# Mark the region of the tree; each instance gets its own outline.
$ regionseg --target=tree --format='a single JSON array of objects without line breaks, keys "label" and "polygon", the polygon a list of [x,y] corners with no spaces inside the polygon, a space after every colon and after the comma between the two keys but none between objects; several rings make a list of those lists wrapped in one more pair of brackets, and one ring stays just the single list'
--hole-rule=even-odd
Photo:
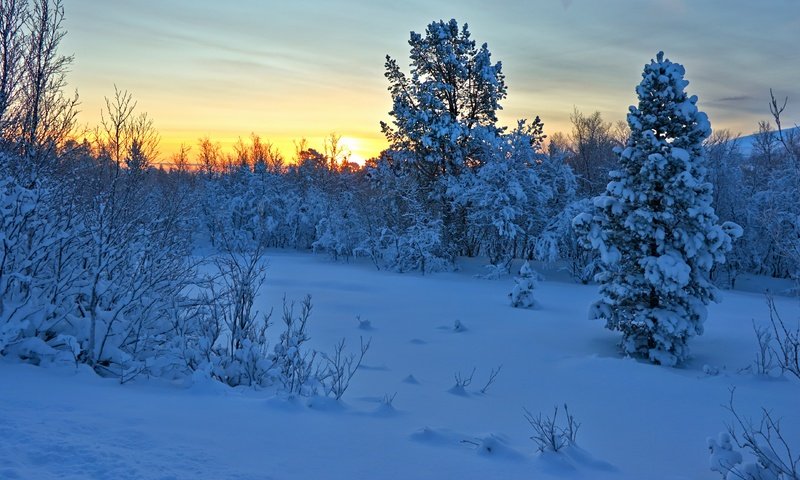
[{"label": "tree", "polygon": [[213,143],[209,136],[198,139],[198,151],[197,162],[200,166],[202,172],[208,176],[209,176],[218,171],[220,168],[221,146],[217,143]]},{"label": "tree", "polygon": [[613,149],[624,142],[624,137],[618,134],[626,130],[603,120],[601,114],[597,111],[588,116],[576,109],[570,116],[573,127],[570,137],[571,148],[572,152],[567,158],[579,179],[579,188],[581,193],[590,195],[598,192],[601,188],[600,183],[607,175],[609,170],[614,167],[615,159]]},{"label": "tree", "polygon": [[[487,160],[475,173],[464,173],[459,182],[451,181],[448,192],[466,212],[468,245],[474,252],[480,252],[488,257],[493,269],[498,268],[504,273],[508,272],[512,260],[525,244],[525,240],[534,228],[537,232],[546,221],[541,219],[546,212],[545,204],[554,196],[550,185],[545,185],[540,178],[546,160],[540,153],[540,146],[543,138],[542,125],[538,120],[533,123],[519,122],[517,128],[507,134],[500,135],[489,131],[481,142],[484,148],[480,155]],[[552,178],[553,187],[559,179]]]},{"label": "tree", "polygon": [[[739,137],[733,135],[727,130],[721,130],[713,133],[705,142],[705,147],[707,156],[708,174],[707,178],[713,187],[713,203],[716,213],[722,221],[737,221],[748,233],[752,234],[748,220],[748,205],[752,199],[752,194],[748,192],[744,184],[743,173],[744,158],[740,150]],[[712,277],[719,285],[723,279],[728,287],[733,288],[740,268],[746,264],[748,253],[745,238],[739,241],[736,249],[727,256],[725,267],[712,269]]]},{"label": "tree", "polygon": [[101,112],[101,126],[95,129],[95,142],[98,155],[103,156],[110,160],[114,171],[114,175],[118,175],[123,165],[131,172],[144,172],[149,168],[158,154],[158,145],[161,138],[154,126],[153,121],[146,112],[135,114],[137,103],[127,90],[119,90],[115,84],[113,99],[105,97],[105,107]]},{"label": "tree", "polygon": [[392,127],[382,121],[382,129],[393,150],[405,152],[408,160],[414,164],[421,174],[429,180],[434,180],[445,174],[455,175],[480,159],[469,157],[475,147],[468,142],[473,129],[480,126],[493,127],[497,121],[497,111],[501,109],[500,102],[506,97],[506,88],[500,61],[492,65],[488,46],[484,43],[479,49],[471,36],[466,23],[460,28],[456,20],[441,21],[429,23],[424,36],[411,31],[410,40],[411,77],[403,73],[394,58],[386,57],[386,76],[389,81],[393,104],[390,114],[394,118]]},{"label": "tree", "polygon": [[719,226],[712,205],[712,186],[707,180],[703,142],[712,132],[706,114],[697,110],[697,96],[688,96],[684,90],[688,83],[684,78],[685,67],[668,61],[660,51],[656,59],[645,66],[642,81],[636,89],[639,100],[638,108],[631,106],[628,118],[631,133],[624,148],[617,150],[620,168],[610,173],[611,179],[604,194],[593,199],[594,212],[578,215],[573,222],[583,235],[583,242],[600,252],[601,270],[597,277],[602,297],[591,309],[591,316],[605,319],[607,328],[623,332],[622,346],[624,353],[648,358],[653,362],[673,366],[685,360],[689,354],[688,341],[692,336],[702,334],[707,304],[716,298],[716,291],[709,279],[709,272],[715,263],[723,263],[734,239],[741,235],[741,226],[728,222]]},{"label": "tree", "polygon": [[65,96],[66,73],[72,60],[72,56],[64,56],[59,53],[59,47],[66,32],[63,27],[64,9],[62,0],[1,0],[0,5],[0,135],[5,150],[24,153],[26,158],[18,168],[30,174],[38,173],[40,167],[50,163],[58,149],[62,148],[73,132],[77,112],[78,96]]},{"label": "tree", "polygon": [[65,16],[62,0],[34,0],[32,8],[26,17],[27,33],[25,40],[21,91],[23,104],[21,110],[23,147],[30,157],[40,161],[48,154],[54,153],[54,148],[66,140],[74,125],[77,112],[78,96],[66,97],[62,93],[66,85],[66,72],[74,57],[59,55],[58,48],[66,33],[63,26]]},{"label": "tree", "polygon": [[423,34],[410,32],[410,76],[403,73],[395,60],[387,56],[386,73],[393,102],[392,125],[382,122],[382,129],[389,143],[394,161],[408,165],[402,169],[419,183],[420,204],[432,214],[425,217],[429,223],[422,228],[432,234],[430,228],[437,224],[441,226],[440,238],[445,256],[452,261],[456,255],[471,253],[465,245],[467,206],[456,203],[451,186],[463,173],[474,173],[489,160],[484,155],[483,141],[493,134],[500,134],[504,129],[497,126],[497,111],[501,109],[500,102],[507,96],[501,62],[493,63],[487,45],[477,46],[466,25],[460,26],[456,20],[431,22]]},{"label": "tree", "polygon": [[22,0],[1,0],[0,5],[0,138],[9,141],[7,129],[12,129],[16,121],[16,112],[14,111],[21,81],[23,54],[24,28],[28,14],[26,2]]},{"label": "tree", "polygon": [[534,296],[534,291],[537,286],[538,282],[541,278],[539,274],[532,269],[527,261],[520,267],[519,276],[514,278],[515,285],[509,295],[512,306],[516,308],[531,308],[537,305]]},{"label": "tree", "polygon": [[179,150],[172,155],[171,160],[175,171],[185,174],[189,171],[190,162],[189,161],[189,152],[192,148],[184,143],[180,143]]}]

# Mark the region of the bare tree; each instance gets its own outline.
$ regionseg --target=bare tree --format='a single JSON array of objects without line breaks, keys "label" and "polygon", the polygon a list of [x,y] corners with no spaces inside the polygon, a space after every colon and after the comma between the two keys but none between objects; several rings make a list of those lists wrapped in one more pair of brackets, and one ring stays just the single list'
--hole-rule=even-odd
[{"label": "bare tree", "polygon": [[72,97],[64,97],[63,92],[66,86],[66,73],[73,60],[73,56],[64,56],[59,54],[58,48],[66,33],[63,27],[64,15],[63,0],[34,0],[32,11],[26,16],[27,28],[23,65],[22,98],[22,136],[24,150],[29,154],[41,158],[43,154],[52,153],[57,145],[64,141],[74,126],[78,99],[77,93]]},{"label": "bare tree", "polygon": [[153,119],[145,112],[134,117],[130,123],[127,130],[128,142],[128,154],[130,155],[135,144],[146,163],[142,166],[147,167],[157,158],[159,153],[158,148],[160,141],[160,136],[154,125]]},{"label": "bare tree", "polygon": [[189,171],[189,152],[192,148],[182,142],[177,153],[174,153],[171,159],[173,164],[176,171],[181,173],[185,173]]},{"label": "bare tree", "polygon": [[197,160],[203,172],[208,175],[219,171],[221,167],[221,146],[217,143],[212,142],[209,136],[206,136],[198,139],[198,155]]},{"label": "bare tree", "polygon": [[125,90],[119,90],[115,84],[113,100],[105,96],[105,109],[101,111],[101,126],[96,132],[96,142],[101,153],[107,155],[119,168],[126,150],[126,131],[133,115],[136,104],[131,94]]},{"label": "bare tree", "polygon": [[23,56],[23,46],[25,39],[24,27],[28,14],[26,6],[27,2],[23,0],[0,0],[0,137],[7,138],[9,127],[15,124],[16,120],[13,109],[21,82],[21,71]]},{"label": "bare tree", "polygon": [[241,137],[238,137],[237,142],[233,145],[234,155],[234,159],[231,165],[237,167],[240,169],[250,169],[251,165],[251,160],[250,150]]},{"label": "bare tree", "polygon": [[572,166],[579,178],[579,189],[585,193],[594,193],[600,190],[607,182],[607,174],[616,161],[613,149],[621,144],[619,139],[621,134],[621,128],[603,120],[600,112],[596,111],[589,115],[585,115],[576,108],[570,116],[573,128],[569,137],[571,150],[570,155],[567,156],[568,163]]},{"label": "bare tree", "polygon": [[135,114],[137,103],[133,98],[132,94],[126,90],[120,90],[115,84],[113,98],[105,97],[105,107],[101,112],[101,126],[95,131],[95,140],[99,154],[107,156],[115,164],[118,170],[124,163],[132,170],[144,170],[148,168],[157,155],[160,137],[154,126],[153,121],[146,113]]},{"label": "bare tree", "polygon": [[349,150],[342,142],[342,136],[332,131],[324,141],[324,154],[328,159],[330,171],[337,171],[346,164],[351,154]]},{"label": "bare tree", "polygon": [[285,161],[283,156],[275,145],[269,142],[264,142],[263,148],[266,159],[268,171],[276,174],[285,172]]},{"label": "bare tree", "polygon": [[770,112],[775,122],[777,130],[777,140],[784,148],[791,160],[797,161],[800,156],[800,139],[795,131],[784,130],[782,124],[782,120],[781,116],[788,103],[788,97],[785,97],[782,104],[776,99],[771,88],[770,91],[770,105],[769,103]]},{"label": "bare tree", "polygon": [[764,188],[768,180],[770,174],[776,167],[778,157],[779,159],[778,145],[778,141],[771,123],[764,120],[758,122],[758,130],[753,137],[753,146],[748,171],[749,185],[754,192]]},{"label": "bare tree", "polygon": [[277,147],[267,140],[263,140],[258,134],[252,132],[248,155],[253,167],[254,172],[263,173],[268,171],[274,173],[281,173],[283,169],[284,160]]}]

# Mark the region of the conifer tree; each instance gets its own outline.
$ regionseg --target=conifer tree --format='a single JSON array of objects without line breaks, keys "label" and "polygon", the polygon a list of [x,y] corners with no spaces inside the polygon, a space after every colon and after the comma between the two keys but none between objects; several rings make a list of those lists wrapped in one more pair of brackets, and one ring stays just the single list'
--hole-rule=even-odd
[{"label": "conifer tree", "polygon": [[601,257],[601,270],[596,278],[600,283],[601,299],[592,306],[590,317],[605,319],[607,328],[620,331],[623,335],[621,346],[626,354],[644,357],[661,364],[673,366],[685,360],[689,353],[687,342],[692,336],[702,334],[707,304],[718,296],[708,276],[715,263],[723,263],[734,239],[741,235],[741,226],[727,222],[720,227],[712,205],[712,185],[707,181],[703,142],[712,131],[706,115],[696,107],[697,97],[687,95],[684,66],[668,61],[660,51],[655,59],[645,66],[637,91],[639,108],[631,106],[627,119],[631,132],[624,148],[617,149],[620,170],[612,171],[605,193],[593,199],[593,212],[576,216],[574,223],[586,246],[597,250]]},{"label": "conifer tree", "polygon": [[538,283],[541,278],[538,273],[531,268],[527,260],[521,267],[519,271],[519,277],[514,278],[515,285],[509,295],[512,306],[516,308],[531,308],[537,305],[533,293]]}]

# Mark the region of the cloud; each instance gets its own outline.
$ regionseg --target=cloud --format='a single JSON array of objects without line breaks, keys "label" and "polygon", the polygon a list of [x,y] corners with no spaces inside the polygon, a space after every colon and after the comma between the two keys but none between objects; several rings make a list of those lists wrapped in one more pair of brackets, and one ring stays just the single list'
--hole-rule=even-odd
[{"label": "cloud", "polygon": [[719,98],[711,101],[720,104],[731,102],[739,102],[750,101],[754,99],[751,95],[737,95],[735,96],[731,96]]}]

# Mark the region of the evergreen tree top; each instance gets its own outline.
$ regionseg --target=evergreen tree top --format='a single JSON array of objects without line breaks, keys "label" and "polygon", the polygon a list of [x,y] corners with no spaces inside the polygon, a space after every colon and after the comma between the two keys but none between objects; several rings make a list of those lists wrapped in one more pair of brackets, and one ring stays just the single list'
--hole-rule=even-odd
[{"label": "evergreen tree top", "polygon": [[684,77],[686,68],[665,58],[663,52],[658,52],[656,59],[645,65],[641,83],[635,88],[639,101],[638,107],[631,106],[628,121],[632,133],[627,146],[654,153],[666,153],[675,147],[687,150],[693,156],[702,154],[702,143],[711,133],[711,127],[706,114],[699,111],[696,104],[698,99],[696,95],[688,96],[685,90],[689,83]]}]

